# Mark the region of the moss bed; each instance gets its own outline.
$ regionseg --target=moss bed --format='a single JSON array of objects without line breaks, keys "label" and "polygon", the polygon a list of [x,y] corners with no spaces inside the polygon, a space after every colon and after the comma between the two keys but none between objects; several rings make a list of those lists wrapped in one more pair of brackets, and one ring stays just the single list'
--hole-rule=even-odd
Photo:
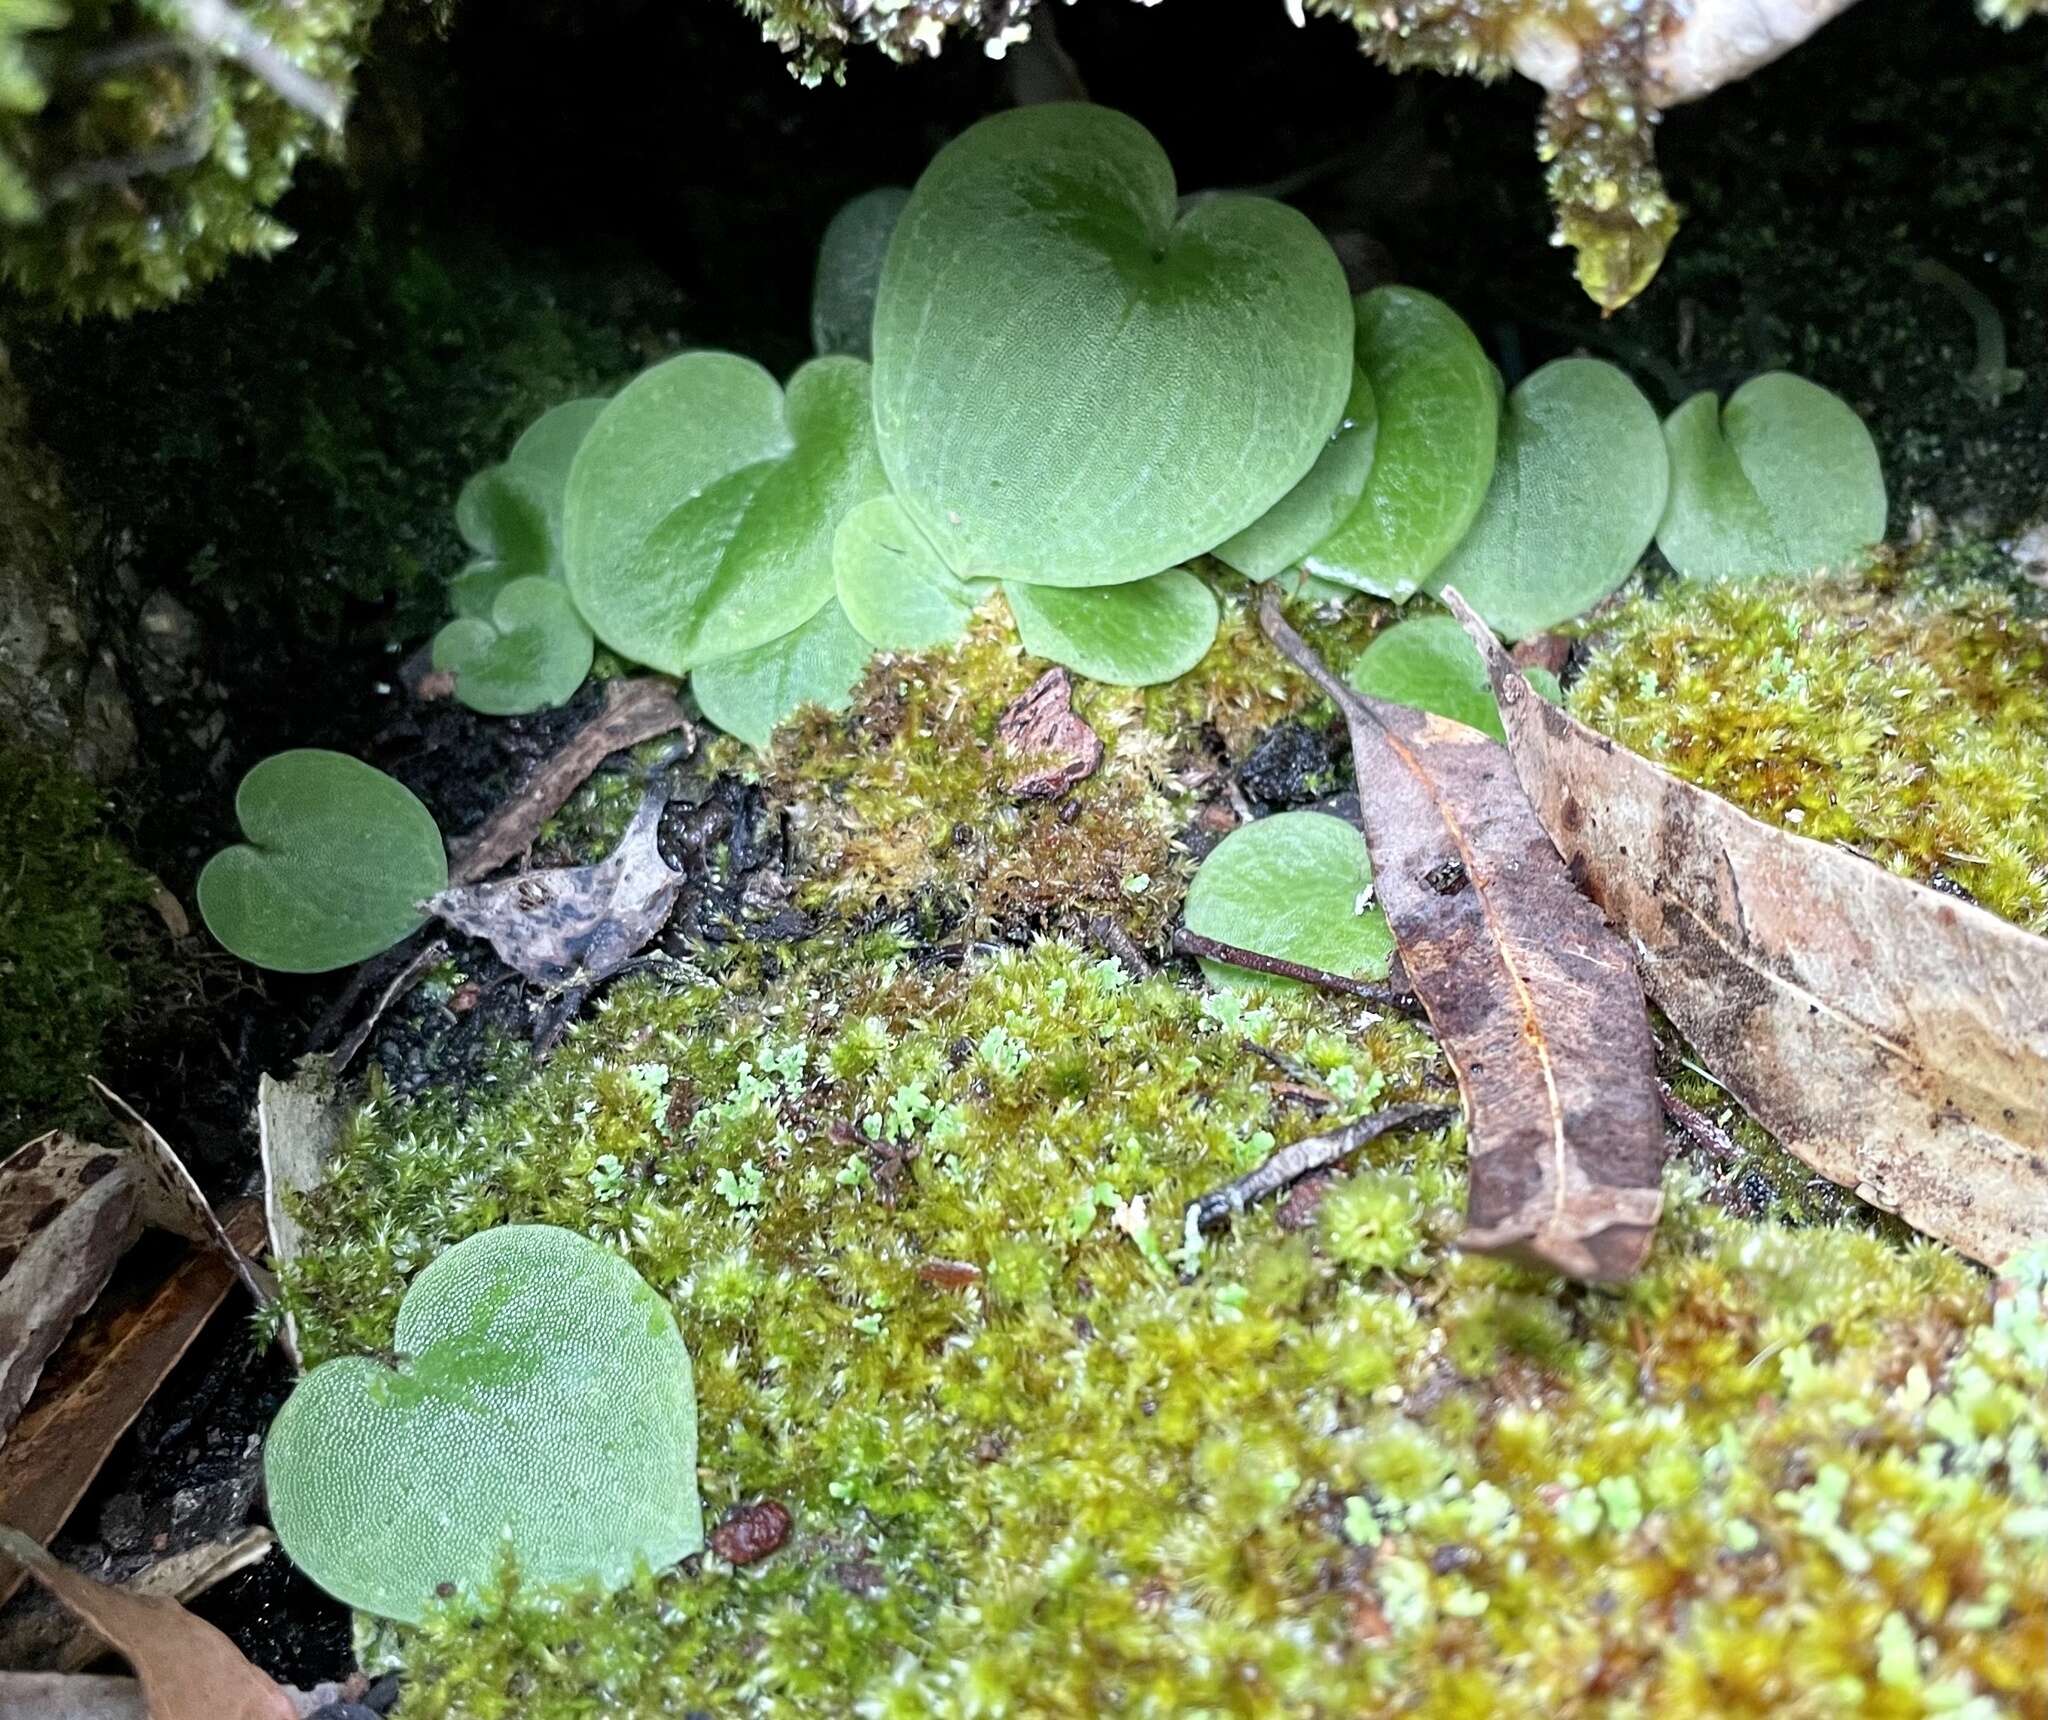
[{"label": "moss bed", "polygon": [[[719,742],[702,763],[757,775],[796,838],[786,888],[811,931],[797,940],[712,943],[617,984],[545,1065],[506,1042],[463,1090],[377,1091],[357,1110],[287,1290],[310,1360],[383,1344],[408,1277],[461,1236],[510,1220],[563,1223],[617,1246],[673,1301],[697,1365],[706,1521],[767,1498],[794,1516],[787,1545],[744,1569],[709,1554],[611,1595],[502,1585],[378,1643],[407,1673],[402,1717],[665,1715],[1964,1714],[2036,1714],[2048,1629],[2048,1254],[1987,1274],[1812,1182],[1667,1048],[1667,1073],[1732,1129],[1736,1158],[1674,1148],[1665,1222],[1647,1271],[1621,1290],[1595,1293],[1461,1252],[1462,1131],[1396,1136],[1198,1245],[1182,1233],[1185,1204],[1289,1140],[1391,1102],[1448,1095],[1450,1077],[1425,1029],[1305,991],[1211,993],[1187,967],[1152,968],[1198,851],[1231,823],[1227,773],[1281,719],[1329,725],[1235,607],[1199,671],[1150,695],[1083,687],[1077,705],[1108,743],[1102,769],[1059,804],[1009,799],[994,720],[1036,673],[993,616],[951,657],[880,662],[850,713],[802,719],[757,768]],[[1638,598],[1600,622],[1574,704],[1595,723],[1766,816],[1959,890],[2037,929],[2048,915],[2048,632],[2021,581],[1950,561],[1817,582]],[[615,786],[593,790],[564,826],[603,827]],[[1323,625],[1340,659],[1380,617]]]}]

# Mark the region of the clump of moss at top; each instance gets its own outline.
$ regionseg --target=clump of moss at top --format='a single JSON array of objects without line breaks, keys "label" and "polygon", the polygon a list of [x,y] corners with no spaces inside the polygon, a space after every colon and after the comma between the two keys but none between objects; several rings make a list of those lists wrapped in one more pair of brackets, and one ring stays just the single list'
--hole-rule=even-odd
[{"label": "clump of moss at top", "polygon": [[69,6],[15,0],[0,9],[0,276],[28,296],[72,314],[127,314],[179,298],[240,256],[273,254],[293,236],[271,213],[304,156],[334,146],[353,67],[363,52],[380,0],[253,0],[227,7],[214,0],[75,0]]},{"label": "clump of moss at top", "polygon": [[1992,582],[1950,584],[1880,569],[1876,575],[1673,586],[1602,619],[1598,651],[1570,700],[1575,712],[1614,738],[1762,818],[1817,840],[1843,844],[1890,868],[1972,899],[2031,931],[2048,931],[2048,623]]}]

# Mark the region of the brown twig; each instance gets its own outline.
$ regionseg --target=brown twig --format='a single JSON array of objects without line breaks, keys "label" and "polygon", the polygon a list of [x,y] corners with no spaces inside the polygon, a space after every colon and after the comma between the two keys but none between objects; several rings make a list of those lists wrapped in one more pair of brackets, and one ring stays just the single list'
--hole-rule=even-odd
[{"label": "brown twig", "polygon": [[336,133],[342,129],[347,103],[346,94],[302,69],[264,32],[224,0],[173,0],[172,10],[182,34],[191,41],[243,66],[284,102]]},{"label": "brown twig", "polygon": [[676,702],[674,684],[656,677],[608,683],[604,708],[565,742],[480,828],[453,848],[450,884],[474,883],[528,849],[541,827],[610,754],[679,728],[693,735],[690,723]]},{"label": "brown twig", "polygon": [[1152,967],[1126,928],[1109,914],[1099,914],[1090,919],[1087,929],[1090,939],[1104,949],[1124,967],[1133,979],[1142,980],[1152,976]]},{"label": "brown twig", "polygon": [[447,955],[450,948],[444,939],[434,938],[423,946],[391,981],[367,1015],[337,1047],[330,1057],[331,1072],[337,1076],[341,1075],[366,1043],[388,1010],[415,986],[427,971]]},{"label": "brown twig", "polygon": [[1312,1173],[1333,1166],[1365,1144],[1397,1129],[1443,1126],[1457,1113],[1450,1107],[1420,1103],[1393,1106],[1324,1134],[1309,1136],[1277,1150],[1252,1171],[1195,1199],[1186,1211],[1197,1229],[1207,1229]]},{"label": "brown twig", "polygon": [[1660,1079],[1657,1084],[1663,1107],[1668,1118],[1686,1139],[1713,1158],[1727,1162],[1739,1161],[1743,1156],[1741,1149],[1731,1140],[1726,1131],[1695,1107],[1678,1096],[1670,1084]]},{"label": "brown twig", "polygon": [[1295,980],[1319,989],[1341,993],[1407,1015],[1420,1015],[1420,1004],[1412,992],[1386,983],[1361,980],[1236,946],[1195,933],[1182,926],[1172,934],[1171,945],[1178,954],[1221,961],[1258,972]]}]

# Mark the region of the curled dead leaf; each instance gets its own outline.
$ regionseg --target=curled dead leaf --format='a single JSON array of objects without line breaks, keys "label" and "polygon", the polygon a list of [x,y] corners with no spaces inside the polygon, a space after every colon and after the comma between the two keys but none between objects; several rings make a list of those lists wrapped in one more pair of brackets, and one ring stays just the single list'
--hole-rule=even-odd
[{"label": "curled dead leaf", "polygon": [[1443,594],[1487,660],[1518,775],[1559,853],[1632,944],[1648,990],[1710,1070],[1786,1147],[1822,1174],[1975,1259],[1995,1265],[2048,1235],[2048,943],[1981,909],[1895,875],[1845,851],[1775,829],[1657,767],[1533,694],[1480,620],[1449,589]]}]

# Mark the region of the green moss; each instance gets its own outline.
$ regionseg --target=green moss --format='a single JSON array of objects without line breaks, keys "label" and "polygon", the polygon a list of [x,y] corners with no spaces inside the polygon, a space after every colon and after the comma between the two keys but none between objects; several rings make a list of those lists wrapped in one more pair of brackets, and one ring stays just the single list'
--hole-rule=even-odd
[{"label": "green moss", "polygon": [[[25,294],[73,314],[108,312],[121,316],[178,298],[242,255],[275,253],[293,237],[268,211],[284,193],[301,158],[336,141],[328,127],[279,96],[269,83],[195,39],[190,13],[170,0],[75,0],[62,8],[14,0],[0,10],[0,276]],[[233,8],[234,15],[293,67],[345,98],[379,0],[256,0]]]},{"label": "green moss", "polygon": [[2048,624],[2001,586],[1981,579],[1954,584],[1879,571],[1875,576],[1668,587],[1658,597],[1637,599],[1603,622],[1599,651],[1570,699],[1575,712],[1625,744],[1764,819],[1818,840],[1846,845],[1893,869],[1969,897],[2032,931],[2048,930]]},{"label": "green moss", "polygon": [[[794,828],[797,886],[826,929],[796,946],[729,946],[716,982],[642,976],[619,986],[542,1068],[509,1053],[482,1086],[359,1111],[287,1288],[311,1356],[382,1346],[408,1276],[462,1235],[509,1220],[560,1222],[613,1244],[674,1301],[697,1363],[707,1517],[766,1496],[794,1513],[789,1545],[745,1571],[711,1558],[607,1596],[521,1585],[397,1635],[408,1719],[636,1714],[1511,1714],[1547,1711],[1687,1716],[2016,1712],[2048,1642],[2048,1259],[2015,1265],[2002,1285],[1829,1192],[1738,1120],[1738,1164],[1674,1157],[1665,1225],[1642,1277],[1596,1294],[1456,1250],[1465,1183],[1462,1130],[1377,1142],[1347,1176],[1187,1248],[1183,1205],[1288,1140],[1384,1103],[1451,1090],[1427,1033],[1309,993],[1258,1001],[1207,992],[1180,970],[1144,979],[1055,933],[1117,906],[1148,936],[1173,918],[1210,734],[1320,711],[1262,647],[1235,601],[1211,659],[1176,688],[1078,693],[1108,752],[1071,815],[1007,800],[993,723],[1039,669],[986,619],[957,652],[880,664],[851,712],[794,725],[762,769]],[[1867,699],[1919,649],[1982,694],[1981,722],[2023,718],[2029,625],[1989,589],[1872,592],[1843,582],[1765,594]],[[1625,612],[1584,696],[1627,723],[1674,704],[1614,667],[1652,617],[1698,630],[1739,592],[1674,593]],[[934,897],[1029,942],[934,959]],[[1378,616],[1364,605],[1322,643],[1352,649]]]},{"label": "green moss", "polygon": [[85,1076],[96,1071],[103,1041],[130,1001],[129,973],[122,949],[133,947],[149,883],[105,831],[101,797],[86,780],[35,752],[12,746],[0,750],[0,881],[0,1152],[33,1133],[65,1123],[86,1106]]}]

